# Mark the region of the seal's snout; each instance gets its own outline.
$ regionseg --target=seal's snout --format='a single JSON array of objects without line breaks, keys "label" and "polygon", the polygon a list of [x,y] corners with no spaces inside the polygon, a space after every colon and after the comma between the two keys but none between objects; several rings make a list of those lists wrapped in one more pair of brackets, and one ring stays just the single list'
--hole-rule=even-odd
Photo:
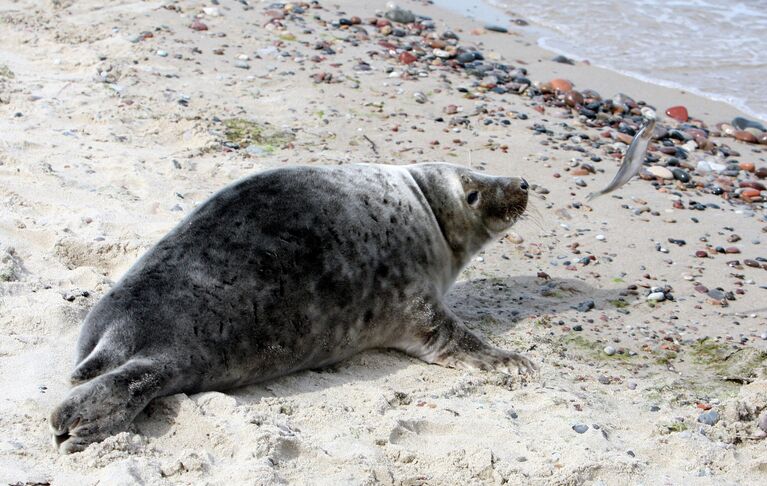
[{"label": "seal's snout", "polygon": [[527,181],[523,178],[520,178],[520,181],[519,186],[522,191],[527,191],[529,187],[529,185]]}]

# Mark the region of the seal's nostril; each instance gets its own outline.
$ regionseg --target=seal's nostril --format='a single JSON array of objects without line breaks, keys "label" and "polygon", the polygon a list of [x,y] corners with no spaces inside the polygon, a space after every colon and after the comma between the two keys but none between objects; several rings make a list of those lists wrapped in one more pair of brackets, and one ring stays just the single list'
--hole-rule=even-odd
[{"label": "seal's nostril", "polygon": [[523,190],[527,190],[529,187],[529,185],[527,181],[523,178],[521,178],[520,181],[520,189]]}]

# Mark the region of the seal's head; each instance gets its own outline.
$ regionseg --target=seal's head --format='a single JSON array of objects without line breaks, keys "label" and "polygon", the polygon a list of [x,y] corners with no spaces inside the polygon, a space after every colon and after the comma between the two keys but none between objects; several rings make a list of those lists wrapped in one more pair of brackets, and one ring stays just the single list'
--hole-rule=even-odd
[{"label": "seal's head", "polygon": [[490,176],[472,171],[461,173],[460,177],[465,203],[469,210],[475,225],[480,225],[486,228],[490,233],[495,234],[505,231],[513,225],[526,209],[528,194],[528,184],[523,178],[510,177]]},{"label": "seal's head", "polygon": [[470,257],[490,241],[511,227],[525,211],[528,197],[528,184],[524,179],[516,177],[491,176],[461,166],[439,163],[410,165],[408,168],[429,204],[436,218],[444,237],[454,253],[458,267],[465,265]]}]

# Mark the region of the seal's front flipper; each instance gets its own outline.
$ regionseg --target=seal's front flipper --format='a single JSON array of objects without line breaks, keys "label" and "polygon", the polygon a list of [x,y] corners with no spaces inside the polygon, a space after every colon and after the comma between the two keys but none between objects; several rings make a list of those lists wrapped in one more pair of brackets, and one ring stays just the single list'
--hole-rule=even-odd
[{"label": "seal's front flipper", "polygon": [[127,429],[138,413],[142,411],[150,400],[159,395],[166,389],[171,376],[162,364],[152,360],[135,358],[110,372],[97,377],[72,389],[66,399],[51,413],[50,424],[55,445],[61,452],[68,453],[84,450],[90,443],[102,440],[109,436]]},{"label": "seal's front flipper", "polygon": [[538,369],[531,361],[520,354],[503,350],[490,345],[466,327],[448,310],[440,304],[429,305],[424,303],[424,309],[417,313],[419,322],[408,329],[416,333],[417,340],[413,340],[411,335],[400,340],[400,344],[394,347],[430,363],[438,364],[446,367],[497,371],[511,375],[526,375],[534,373]]}]

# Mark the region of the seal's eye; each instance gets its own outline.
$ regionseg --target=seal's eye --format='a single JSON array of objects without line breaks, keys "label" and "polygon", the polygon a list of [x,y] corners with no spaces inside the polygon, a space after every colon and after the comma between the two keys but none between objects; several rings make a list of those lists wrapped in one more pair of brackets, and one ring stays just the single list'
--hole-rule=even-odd
[{"label": "seal's eye", "polygon": [[472,206],[476,204],[479,199],[479,192],[477,191],[472,191],[468,193],[467,198],[467,203]]}]

